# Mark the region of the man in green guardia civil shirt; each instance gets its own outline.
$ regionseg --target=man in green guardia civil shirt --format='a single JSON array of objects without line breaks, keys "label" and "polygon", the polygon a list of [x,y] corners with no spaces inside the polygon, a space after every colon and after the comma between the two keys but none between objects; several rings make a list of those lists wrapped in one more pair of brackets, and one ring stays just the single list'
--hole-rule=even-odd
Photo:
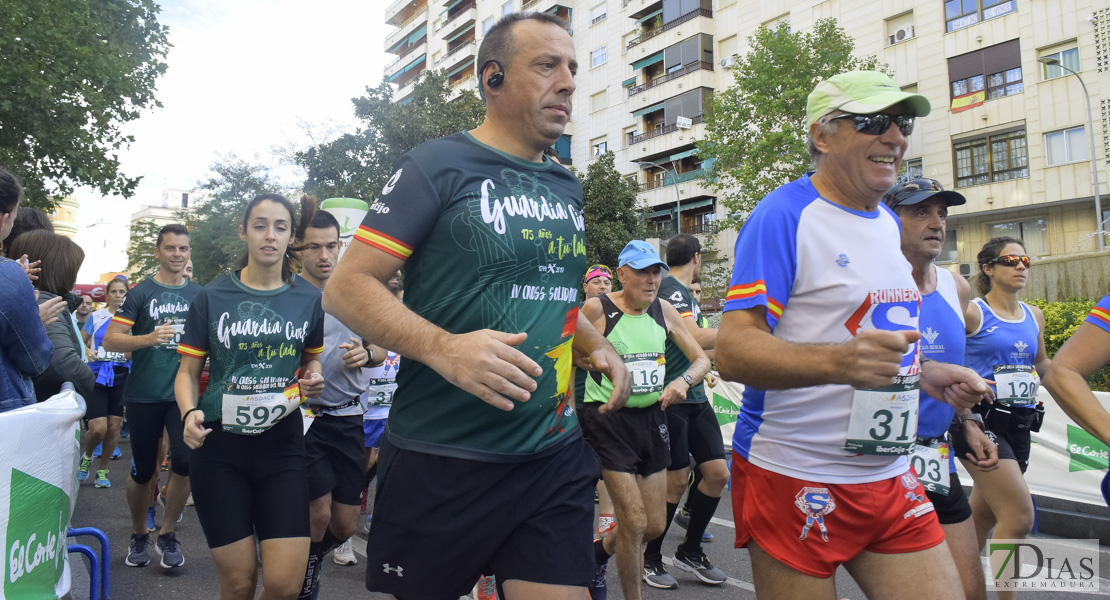
[{"label": "man in green guardia civil shirt", "polygon": [[[478,55],[480,89],[487,103],[487,118],[478,128],[427,142],[400,158],[324,292],[325,309],[362,337],[402,355],[394,400],[380,452],[379,484],[367,549],[367,589],[405,597],[465,596],[481,574],[494,574],[509,599],[579,599],[594,570],[591,552],[594,483],[600,470],[596,456],[583,439],[569,398],[573,353],[586,357],[615,382],[610,408],[623,406],[629,394],[628,371],[607,341],[578,312],[578,276],[586,267],[581,186],[574,176],[542,154],[559,139],[570,116],[577,60],[566,22],[549,14],[516,12],[487,31]],[[406,291],[402,305],[384,285],[403,265]]]}]

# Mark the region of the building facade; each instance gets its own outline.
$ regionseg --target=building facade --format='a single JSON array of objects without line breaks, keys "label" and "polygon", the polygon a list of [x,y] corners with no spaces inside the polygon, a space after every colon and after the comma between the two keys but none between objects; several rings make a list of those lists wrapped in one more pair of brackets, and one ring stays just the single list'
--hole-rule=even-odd
[{"label": "building facade", "polygon": [[[1030,256],[1055,256],[1097,250],[1097,226],[1089,134],[1087,92],[1094,117],[1094,151],[1104,208],[1101,220],[1110,217],[1106,160],[1110,153],[1110,90],[1101,74],[1110,69],[1110,0],[698,0],[398,0],[386,9],[385,21],[399,28],[386,39],[385,49],[398,57],[385,68],[385,78],[398,86],[397,101],[406,101],[418,76],[426,69],[445,69],[455,90],[474,89],[477,48],[485,31],[502,15],[521,10],[552,12],[570,21],[579,63],[574,116],[555,150],[581,169],[602,152],[614,151],[618,170],[637,181],[662,239],[680,230],[703,235],[715,233],[719,250],[729,259],[735,239],[734,231],[717,231],[716,224],[727,215],[712,188],[700,177],[705,167],[693,144],[704,135],[703,113],[708,96],[733,84],[729,68],[748,47],[748,38],[760,27],[787,23],[792,31],[809,30],[818,19],[832,18],[856,40],[856,55],[876,55],[903,88],[925,95],[935,107],[929,116],[919,119],[905,160],[909,173],[933,178],[968,197],[968,205],[953,208],[945,251],[940,260],[955,270],[970,272],[980,246],[991,237],[1006,235],[1023,238]],[[1048,57],[1077,72],[1084,82],[1060,68],[1037,60]]]},{"label": "building facade", "polygon": [[72,239],[76,238],[77,230],[77,215],[79,208],[79,203],[77,199],[71,196],[66,196],[57,200],[54,209],[48,215],[56,233]]}]

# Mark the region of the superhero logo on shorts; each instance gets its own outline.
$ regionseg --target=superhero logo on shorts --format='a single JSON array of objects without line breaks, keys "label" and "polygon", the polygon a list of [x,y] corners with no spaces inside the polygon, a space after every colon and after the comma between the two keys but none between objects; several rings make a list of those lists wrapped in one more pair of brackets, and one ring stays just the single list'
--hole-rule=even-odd
[{"label": "superhero logo on shorts", "polygon": [[669,432],[668,428],[666,424],[659,424],[659,431],[660,435],[664,442],[670,444],[669,437]]},{"label": "superhero logo on shorts", "polygon": [[828,488],[804,487],[797,493],[794,504],[807,517],[799,539],[806,540],[809,532],[815,523],[820,530],[823,541],[829,542],[828,532],[824,522],[824,516],[832,512],[837,507]]}]

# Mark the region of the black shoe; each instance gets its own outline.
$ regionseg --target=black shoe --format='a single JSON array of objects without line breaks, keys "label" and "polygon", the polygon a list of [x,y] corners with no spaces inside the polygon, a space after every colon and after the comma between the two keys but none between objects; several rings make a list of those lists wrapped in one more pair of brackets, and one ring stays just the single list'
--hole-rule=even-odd
[{"label": "black shoe", "polygon": [[700,580],[705,583],[713,585],[719,585],[725,582],[728,578],[725,573],[711,564],[704,553],[693,555],[687,554],[680,548],[676,551],[675,558],[675,567],[693,574]]},{"label": "black shoe", "polygon": [[129,543],[129,551],[124,561],[125,565],[132,567],[142,567],[147,565],[150,561],[147,549],[149,542],[149,534],[140,535],[132,534]]},{"label": "black shoe", "polygon": [[661,562],[652,564],[645,563],[643,575],[643,581],[652,587],[660,589],[678,589],[678,582],[666,570]]}]

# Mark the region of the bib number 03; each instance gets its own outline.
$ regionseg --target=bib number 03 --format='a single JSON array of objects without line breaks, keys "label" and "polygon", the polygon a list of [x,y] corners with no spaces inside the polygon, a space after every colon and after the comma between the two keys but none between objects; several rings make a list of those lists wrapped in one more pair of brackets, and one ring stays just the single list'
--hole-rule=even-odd
[{"label": "bib number 03", "polygon": [[846,442],[844,450],[855,453],[874,455],[907,455],[913,452],[916,440],[919,392],[918,387],[919,375],[897,376],[893,385],[876,389],[858,390],[854,392]]},{"label": "bib number 03", "polygon": [[243,435],[257,435],[267,430],[283,418],[297,410],[301,400],[299,387],[295,381],[291,386],[280,392],[274,392],[244,395],[224,394],[222,404],[222,429],[228,432]]},{"label": "bib number 03", "polygon": [[950,490],[949,473],[949,445],[945,442],[935,442],[928,445],[916,445],[910,462],[919,480],[925,489],[936,494],[947,496]]}]

